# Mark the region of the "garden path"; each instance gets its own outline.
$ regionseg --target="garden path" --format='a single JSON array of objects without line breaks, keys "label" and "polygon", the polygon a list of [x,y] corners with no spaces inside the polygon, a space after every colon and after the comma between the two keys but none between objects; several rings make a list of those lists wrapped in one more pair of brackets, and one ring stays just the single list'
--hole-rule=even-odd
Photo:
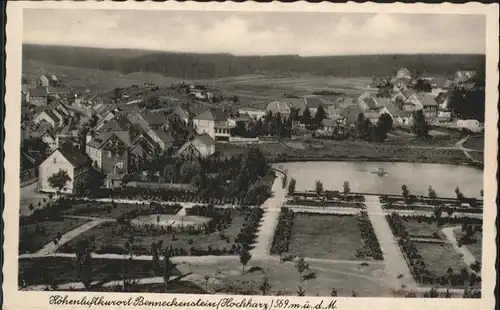
[{"label": "garden path", "polygon": [[[386,274],[388,278],[387,280],[392,284],[394,288],[398,288],[404,285],[409,288],[413,288],[417,286],[409,269],[405,259],[401,251],[385,217],[386,213],[382,208],[380,201],[378,196],[365,196],[365,203],[367,207],[367,214],[372,224],[380,245],[384,260],[386,263]],[[404,277],[399,278],[399,274]]]},{"label": "garden path", "polygon": [[57,245],[52,241],[44,246],[44,247],[35,253],[41,256],[53,253],[61,246],[81,234],[105,222],[116,221],[108,219],[99,219],[91,218],[90,217],[91,221],[85,223],[69,231],[62,235],[60,241],[59,239]]},{"label": "garden path", "polygon": [[451,244],[453,246],[454,250],[461,254],[462,254],[462,258],[466,265],[470,267],[471,264],[476,262],[476,258],[474,256],[464,244],[460,248],[458,245],[458,241],[454,232],[455,229],[459,229],[462,227],[460,226],[456,226],[454,227],[448,227],[444,228],[441,230],[442,232]]},{"label": "garden path", "polygon": [[285,194],[285,190],[282,186],[282,177],[277,177],[274,182],[272,188],[272,196],[266,200],[262,206],[264,213],[260,223],[260,227],[257,233],[257,240],[254,248],[251,253],[253,257],[265,257],[269,255],[276,226],[278,223],[279,216],[282,207],[286,201]]},{"label": "garden path", "polygon": [[308,212],[312,213],[333,214],[352,214],[354,215],[359,213],[362,209],[358,208],[338,207],[324,207],[326,208],[298,205],[286,205],[286,207],[295,212]]}]

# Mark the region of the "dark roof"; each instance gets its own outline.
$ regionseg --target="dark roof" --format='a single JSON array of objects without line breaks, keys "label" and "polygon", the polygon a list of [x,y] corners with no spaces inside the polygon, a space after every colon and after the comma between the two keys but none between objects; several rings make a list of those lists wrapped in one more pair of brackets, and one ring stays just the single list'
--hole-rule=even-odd
[{"label": "dark roof", "polygon": [[99,149],[103,148],[107,141],[109,141],[113,136],[116,137],[123,143],[128,147],[130,146],[130,140],[129,133],[125,131],[116,131],[114,132],[106,132],[102,133],[95,137],[90,141],[86,144],[89,146]]},{"label": "dark roof", "polygon": [[405,117],[409,116],[409,112],[401,110],[399,108],[392,104],[387,104],[385,107],[392,116],[393,117]]},{"label": "dark roof", "polygon": [[306,103],[306,106],[311,109],[316,109],[322,106],[324,107],[325,105],[321,99],[322,98],[316,97],[309,97],[307,95],[304,99]]},{"label": "dark roof", "polygon": [[377,108],[377,104],[375,100],[373,98],[369,97],[366,97],[362,99],[366,105],[367,105],[369,109],[375,109]]},{"label": "dark roof", "polygon": [[440,93],[433,99],[439,104],[445,103],[443,102],[448,98],[448,94],[444,93]]},{"label": "dark roof", "polygon": [[67,143],[57,149],[74,167],[80,167],[88,164],[92,162],[91,161],[90,158],[79,150],[69,143]]},{"label": "dark roof", "polygon": [[341,115],[347,119],[347,123],[352,124],[356,123],[359,115],[363,111],[356,105],[351,105],[353,106],[348,106],[341,109]]},{"label": "dark roof", "polygon": [[60,118],[54,113],[50,110],[45,110],[41,112],[44,112],[51,118],[55,121],[58,122],[60,122]]},{"label": "dark roof", "polygon": [[164,114],[158,113],[148,112],[144,112],[146,113],[140,113],[140,115],[143,119],[146,122],[151,126],[159,126],[163,125],[167,122],[167,118]]},{"label": "dark roof", "polygon": [[174,139],[175,140],[170,133],[163,130],[152,130],[155,134],[162,142],[167,143],[173,143]]},{"label": "dark roof", "polygon": [[207,145],[215,145],[215,141],[211,136],[206,133],[203,133],[195,138],[194,140],[198,140],[204,144]]},{"label": "dark roof", "polygon": [[111,131],[125,131],[129,130],[133,127],[129,120],[125,117],[121,116],[116,116],[110,121],[104,124],[99,130],[100,132]]},{"label": "dark roof", "polygon": [[30,97],[46,97],[48,96],[48,92],[46,88],[34,88],[36,89],[32,89],[29,91]]},{"label": "dark roof", "polygon": [[177,105],[174,111],[174,113],[180,117],[181,119],[184,118],[189,118],[190,116],[189,112],[179,105]]},{"label": "dark roof", "polygon": [[209,109],[195,117],[198,119],[204,120],[223,121],[227,120],[229,113],[221,110],[222,109]]},{"label": "dark roof", "polygon": [[425,93],[418,93],[417,95],[417,99],[421,102],[424,107],[427,106],[435,106],[439,105],[437,103],[432,96],[432,95]]}]

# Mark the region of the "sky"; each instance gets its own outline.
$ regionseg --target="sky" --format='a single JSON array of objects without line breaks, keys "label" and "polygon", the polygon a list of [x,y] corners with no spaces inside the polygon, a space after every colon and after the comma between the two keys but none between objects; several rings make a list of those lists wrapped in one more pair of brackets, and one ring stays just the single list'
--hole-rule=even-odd
[{"label": "sky", "polygon": [[303,56],[363,54],[428,53],[486,53],[486,19],[483,15],[433,14],[401,14],[369,13],[269,12],[175,11],[100,10],[25,9],[23,19],[23,42],[28,43],[112,48],[126,48],[195,53],[230,53],[236,55],[258,55],[297,54]]}]

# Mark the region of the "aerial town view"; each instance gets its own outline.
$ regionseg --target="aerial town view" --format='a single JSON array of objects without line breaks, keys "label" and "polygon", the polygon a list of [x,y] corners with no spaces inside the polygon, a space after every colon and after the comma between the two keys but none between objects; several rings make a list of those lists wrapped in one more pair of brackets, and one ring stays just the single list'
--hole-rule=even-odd
[{"label": "aerial town view", "polygon": [[[485,100],[485,28],[483,16],[445,16],[327,13],[298,13],[178,12],[25,10],[22,50],[19,239],[18,289],[28,291],[72,291],[297,296],[480,298],[483,239],[483,187]],[[257,26],[272,18],[269,31]],[[235,35],[218,33],[221,29],[234,28]],[[361,23],[356,35],[350,35],[356,22]],[[154,29],[157,24],[170,31]]]}]

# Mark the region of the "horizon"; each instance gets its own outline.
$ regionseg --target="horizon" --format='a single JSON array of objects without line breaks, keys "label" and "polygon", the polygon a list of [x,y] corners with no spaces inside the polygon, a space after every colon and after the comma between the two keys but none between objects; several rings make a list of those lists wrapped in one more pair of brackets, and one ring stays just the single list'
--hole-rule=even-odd
[{"label": "horizon", "polygon": [[362,54],[340,54],[310,55],[303,56],[298,54],[234,54],[227,52],[189,52],[166,50],[138,49],[140,48],[118,48],[110,47],[112,48],[93,46],[69,45],[31,43],[23,42],[22,45],[41,46],[45,47],[66,48],[98,49],[101,50],[127,51],[144,52],[144,55],[149,54],[161,53],[170,54],[202,55],[224,55],[236,57],[291,57],[289,56],[304,58],[340,57],[385,56],[410,56],[417,55],[426,56],[449,55],[482,56],[486,56],[486,53],[455,53],[451,52],[445,53],[433,53],[429,52],[417,53],[384,53]]},{"label": "horizon", "polygon": [[25,9],[23,19],[23,44],[30,44],[115,49],[140,50],[171,53],[202,54],[230,54],[236,56],[286,56],[297,55],[304,57],[342,56],[346,55],[451,54],[486,54],[486,18],[480,15],[444,14],[412,14],[309,12],[240,12],[218,11],[143,11],[109,10]]}]

